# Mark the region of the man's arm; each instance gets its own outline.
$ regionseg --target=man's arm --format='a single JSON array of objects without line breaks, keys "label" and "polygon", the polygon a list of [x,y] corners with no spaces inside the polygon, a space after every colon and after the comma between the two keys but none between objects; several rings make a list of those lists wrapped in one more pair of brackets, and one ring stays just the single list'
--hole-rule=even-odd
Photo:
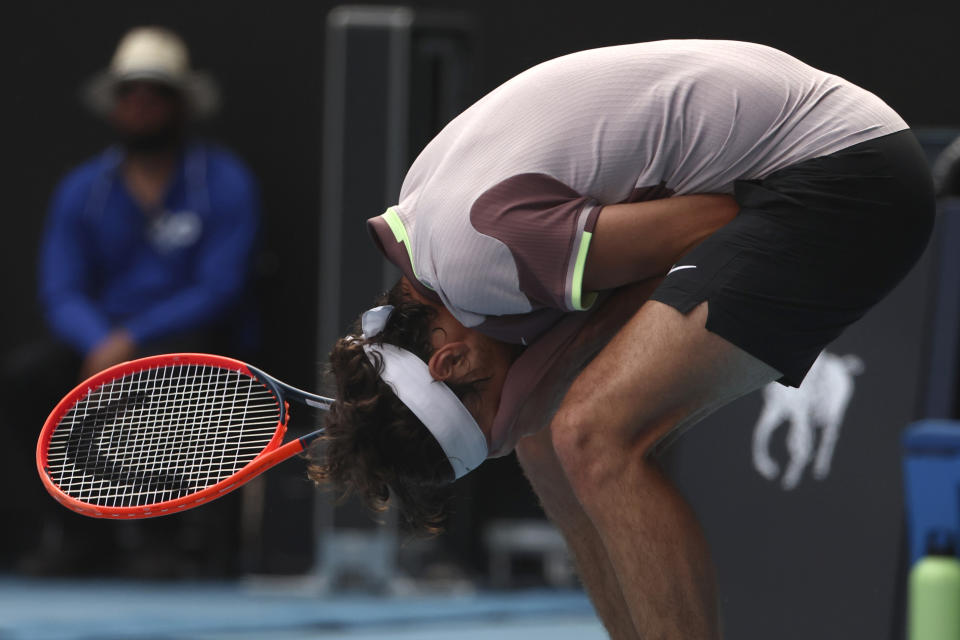
[{"label": "man's arm", "polygon": [[[518,438],[547,426],[574,379],[649,297],[671,265],[694,246],[736,216],[739,207],[731,197],[722,195],[694,195],[604,207],[600,212],[591,235],[582,284],[586,291],[616,289],[592,310],[582,326],[570,329],[569,318],[560,322],[545,336],[541,336],[513,366],[514,384],[520,384],[522,391],[511,390],[502,397],[495,424],[494,455],[504,455],[513,449]],[[575,337],[571,340],[562,335],[568,331]]]},{"label": "man's arm", "polygon": [[62,182],[52,199],[39,253],[39,297],[44,309],[45,318],[54,334],[61,340],[71,345],[80,354],[87,353],[109,334],[112,326],[91,295],[91,283],[93,279],[91,272],[90,240],[81,222],[82,207],[87,197],[83,182],[72,175]]},{"label": "man's arm", "polygon": [[733,219],[738,214],[738,206],[732,197],[724,195],[689,195],[650,201],[604,206],[600,212],[590,242],[582,283],[584,291],[597,291],[611,289],[664,274],[675,261],[708,236]]}]

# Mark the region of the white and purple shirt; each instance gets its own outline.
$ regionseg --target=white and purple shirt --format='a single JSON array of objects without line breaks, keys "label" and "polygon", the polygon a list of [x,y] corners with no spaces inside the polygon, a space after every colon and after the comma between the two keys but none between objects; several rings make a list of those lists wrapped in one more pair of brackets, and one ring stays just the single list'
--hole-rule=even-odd
[{"label": "white and purple shirt", "polygon": [[774,48],[742,41],[672,40],[610,47],[571,54],[537,65],[499,86],[447,125],[426,147],[408,170],[397,205],[367,223],[381,251],[424,293],[440,300],[461,323],[502,341],[530,344],[568,312],[588,309],[594,296],[581,289],[583,270],[598,213],[603,205],[698,193],[731,193],[736,180],[762,178],[779,169],[909,127],[881,99],[841,78],[816,69]]}]

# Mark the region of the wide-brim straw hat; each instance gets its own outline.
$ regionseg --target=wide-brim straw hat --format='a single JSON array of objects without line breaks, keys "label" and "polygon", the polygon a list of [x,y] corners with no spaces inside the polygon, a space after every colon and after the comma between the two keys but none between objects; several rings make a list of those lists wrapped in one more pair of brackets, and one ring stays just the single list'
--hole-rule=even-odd
[{"label": "wide-brim straw hat", "polygon": [[189,113],[194,118],[201,119],[214,114],[219,106],[219,92],[215,82],[208,74],[191,69],[188,50],[183,40],[169,30],[157,27],[140,27],[130,31],[122,38],[108,68],[96,74],[83,87],[83,100],[94,113],[105,116],[113,110],[117,85],[123,81],[142,80],[155,82],[175,88],[183,97]]}]

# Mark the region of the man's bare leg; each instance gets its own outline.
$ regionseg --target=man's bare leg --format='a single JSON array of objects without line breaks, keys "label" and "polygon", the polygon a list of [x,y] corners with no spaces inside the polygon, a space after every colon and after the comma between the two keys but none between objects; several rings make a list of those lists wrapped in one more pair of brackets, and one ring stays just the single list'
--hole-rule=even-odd
[{"label": "man's bare leg", "polygon": [[612,640],[639,640],[615,573],[596,529],[579,504],[556,457],[548,428],[520,441],[517,447],[518,458],[546,513],[563,534],[572,553],[581,579],[586,587],[596,610]]},{"label": "man's bare leg", "polygon": [[648,456],[657,442],[681,424],[697,418],[780,376],[776,371],[704,328],[707,312],[705,303],[686,316],[661,303],[647,302],[574,382],[550,427],[557,454],[576,496],[599,533],[620,585],[636,629],[643,639],[711,640],[720,637],[713,568],[705,540],[693,512]]}]

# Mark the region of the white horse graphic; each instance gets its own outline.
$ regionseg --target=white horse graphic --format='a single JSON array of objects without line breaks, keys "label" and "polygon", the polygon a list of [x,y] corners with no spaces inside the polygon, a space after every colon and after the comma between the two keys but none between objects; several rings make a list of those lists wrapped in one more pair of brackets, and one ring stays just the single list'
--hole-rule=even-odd
[{"label": "white horse graphic", "polygon": [[[772,433],[784,422],[789,422],[787,444],[790,460],[781,478],[781,485],[784,490],[792,490],[798,485],[806,467],[813,461],[813,476],[820,481],[829,475],[834,450],[840,433],[844,416],[854,392],[854,376],[864,372],[863,360],[854,355],[840,356],[823,351],[815,362],[799,388],[786,387],[776,383],[770,383],[763,389],[764,405],[754,430],[753,441],[753,460],[756,471],[769,480],[775,480],[780,472],[780,467],[770,454],[769,446]],[[823,429],[814,460],[816,427]]]}]

